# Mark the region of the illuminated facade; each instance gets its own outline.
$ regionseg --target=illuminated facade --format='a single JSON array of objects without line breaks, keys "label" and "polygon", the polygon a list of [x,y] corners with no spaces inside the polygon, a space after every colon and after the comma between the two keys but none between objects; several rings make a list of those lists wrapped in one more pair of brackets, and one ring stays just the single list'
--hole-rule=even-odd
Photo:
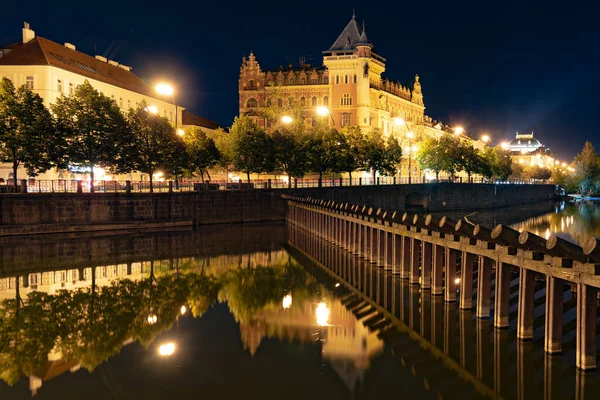
[{"label": "illuminated facade", "polygon": [[[161,96],[151,85],[132,73],[132,68],[98,55],[93,57],[76,50],[75,46],[69,43],[62,45],[37,36],[26,22],[22,32],[22,41],[0,49],[0,79],[9,78],[17,88],[24,85],[42,97],[45,106],[49,108],[59,97],[72,95],[76,87],[86,80],[97,90],[114,99],[124,113],[144,101],[150,106],[155,106],[157,114],[169,119],[174,125],[177,120],[178,127],[184,129],[194,125],[199,126],[210,131],[217,128],[215,123],[204,118],[193,115],[180,106],[176,107],[171,96]],[[86,175],[75,169],[68,171],[48,171],[40,175],[38,179],[85,179]],[[12,166],[0,163],[0,178],[6,179],[12,177]],[[27,171],[21,166],[18,173],[21,178],[27,177]],[[138,174],[129,174],[120,178],[136,180]],[[95,179],[103,179],[103,171],[97,171]]]},{"label": "illuminated facade", "polygon": [[549,148],[546,148],[538,139],[534,138],[533,132],[528,134],[518,133],[517,131],[515,138],[504,145],[505,148],[510,151],[514,162],[527,166],[537,166],[545,168],[552,168],[557,162],[553,156]]}]

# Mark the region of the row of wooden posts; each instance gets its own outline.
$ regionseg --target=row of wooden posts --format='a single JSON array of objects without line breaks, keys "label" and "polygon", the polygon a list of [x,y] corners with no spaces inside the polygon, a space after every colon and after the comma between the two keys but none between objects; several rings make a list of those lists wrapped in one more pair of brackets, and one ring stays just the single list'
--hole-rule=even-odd
[{"label": "row of wooden posts", "polygon": [[[583,370],[596,369],[596,324],[598,288],[600,284],[600,242],[597,238],[590,239],[583,248],[555,236],[547,240],[529,232],[519,232],[504,225],[498,225],[492,230],[462,221],[453,221],[449,218],[403,212],[392,212],[359,205],[284,195],[287,202],[287,221],[304,229],[394,273],[434,295],[443,295],[446,302],[456,302],[458,293],[460,309],[475,309],[477,318],[490,318],[491,312],[492,271],[496,271],[493,316],[494,326],[499,329],[508,328],[511,272],[519,272],[519,285],[517,335],[518,340],[533,340],[535,276],[542,273],[546,279],[545,351],[551,354],[562,353],[563,299],[565,284],[577,287],[577,314],[576,365]],[[477,286],[476,305],[473,304],[473,283],[475,270],[477,270]]]}]

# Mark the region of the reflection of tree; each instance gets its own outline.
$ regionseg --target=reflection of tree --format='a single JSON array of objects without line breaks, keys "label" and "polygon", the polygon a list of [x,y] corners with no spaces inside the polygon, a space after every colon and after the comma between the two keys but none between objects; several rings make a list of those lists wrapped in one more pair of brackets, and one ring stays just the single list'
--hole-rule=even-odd
[{"label": "reflection of tree", "polygon": [[[195,316],[199,316],[216,301],[218,290],[218,281],[213,278],[193,273],[164,275],[157,278],[139,281],[123,280],[113,281],[110,286],[84,288],[71,291],[62,290],[53,295],[34,291],[23,305],[17,300],[7,300],[0,304],[0,378],[11,385],[17,382],[21,375],[32,375],[47,365],[49,352],[53,351],[61,355],[64,360],[76,360],[82,366],[91,371],[101,363],[119,352],[127,340],[139,340],[145,347],[149,346],[158,334],[170,328],[176,320],[182,305],[189,304]],[[156,323],[148,324],[148,311],[151,307],[156,317]]]},{"label": "reflection of tree", "polygon": [[222,278],[222,285],[219,295],[219,300],[227,302],[230,310],[233,314],[236,321],[242,323],[249,322],[254,314],[266,307],[279,307],[283,297],[292,291],[294,300],[292,307],[296,304],[303,304],[303,300],[317,293],[320,287],[315,279],[309,276],[300,265],[289,260],[282,263],[271,266],[252,268],[242,268],[227,272]]}]

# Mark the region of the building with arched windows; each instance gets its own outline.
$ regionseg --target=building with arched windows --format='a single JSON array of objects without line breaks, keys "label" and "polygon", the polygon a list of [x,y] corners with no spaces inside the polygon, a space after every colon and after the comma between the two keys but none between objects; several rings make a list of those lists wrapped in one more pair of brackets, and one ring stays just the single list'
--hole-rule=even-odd
[{"label": "building with arched windows", "polygon": [[554,158],[551,151],[537,139],[534,136],[533,132],[524,134],[525,133],[516,133],[515,139],[514,139],[506,143],[505,148],[510,151],[513,162],[521,164],[525,166],[537,166],[547,168],[553,167],[557,162]]},{"label": "building with arched windows", "polygon": [[[277,105],[280,109],[300,108],[307,124],[318,118],[327,118],[334,127],[339,128],[348,125],[355,125],[365,129],[377,128],[386,135],[395,134],[401,135],[409,130],[415,133],[416,141],[428,132],[440,134],[448,128],[426,116],[420,79],[417,74],[408,86],[383,78],[387,60],[378,54],[367,36],[365,28],[353,17],[332,45],[323,52],[323,64],[317,67],[307,64],[301,58],[300,65],[267,69],[261,67],[254,52],[243,58],[239,78],[239,114],[249,116],[268,131],[273,129],[277,122],[274,115],[265,113],[265,109]],[[327,107],[331,117],[319,116],[315,110],[320,106]],[[407,123],[395,123],[400,118]]]}]

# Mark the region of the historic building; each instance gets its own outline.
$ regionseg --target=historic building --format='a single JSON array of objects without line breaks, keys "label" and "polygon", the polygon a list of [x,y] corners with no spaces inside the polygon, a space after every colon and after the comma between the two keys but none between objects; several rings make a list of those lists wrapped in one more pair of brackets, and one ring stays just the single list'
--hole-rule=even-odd
[{"label": "historic building", "polygon": [[[299,66],[290,65],[276,69],[262,69],[254,53],[242,59],[239,80],[239,114],[249,116],[259,125],[270,131],[277,125],[276,114],[267,111],[274,108],[282,111],[299,109],[307,124],[319,118],[325,118],[337,129],[349,125],[357,125],[365,130],[377,128],[385,135],[394,135],[399,139],[404,150],[405,157],[414,152],[414,145],[426,135],[439,135],[453,130],[426,115],[420,77],[416,74],[410,86],[386,79],[383,75],[386,70],[386,59],[377,53],[366,32],[364,25],[359,24],[354,15],[331,47],[323,52],[323,65],[317,67],[301,62]],[[417,163],[413,162],[411,168],[412,176],[420,179],[422,175],[417,168]],[[401,176],[406,176],[408,172],[408,163],[403,162]],[[406,135],[410,131],[415,135]]]},{"label": "historic building", "polygon": [[558,163],[553,156],[551,151],[537,139],[534,136],[533,132],[525,134],[516,132],[516,138],[503,145],[504,148],[510,151],[513,162],[525,165],[534,166],[538,166],[548,168],[552,167]]},{"label": "historic building", "polygon": [[[194,115],[180,106],[176,105],[173,97],[160,95],[153,86],[133,73],[132,68],[99,55],[93,57],[76,50],[75,46],[69,43],[62,45],[36,35],[27,22],[22,31],[22,41],[8,46],[0,47],[0,79],[5,77],[11,80],[16,87],[24,85],[43,98],[45,107],[49,107],[58,97],[72,95],[76,86],[87,80],[94,88],[115,100],[124,113],[144,101],[159,115],[168,118],[177,129],[185,129],[191,126],[199,126],[210,131],[218,127],[215,122]],[[49,171],[40,175],[39,179],[85,179],[86,175],[79,168],[68,171]],[[12,168],[0,163],[0,178],[6,179],[12,177]],[[20,168],[18,177],[27,178],[26,169]],[[140,180],[140,175],[124,176],[125,179]],[[95,178],[102,179],[103,173],[99,171]],[[105,176],[108,180],[114,176]]]}]

